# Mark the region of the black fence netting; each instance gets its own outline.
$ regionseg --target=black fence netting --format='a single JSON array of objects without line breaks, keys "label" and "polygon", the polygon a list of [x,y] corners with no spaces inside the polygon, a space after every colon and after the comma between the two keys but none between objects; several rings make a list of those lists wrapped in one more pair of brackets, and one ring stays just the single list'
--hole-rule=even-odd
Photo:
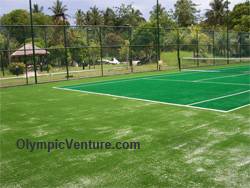
[{"label": "black fence netting", "polygon": [[[80,26],[58,25],[33,25],[34,49],[32,44],[31,25],[0,25],[0,65],[1,71],[0,77],[1,87],[30,84],[88,77],[93,77],[109,75],[161,70],[169,70],[212,65],[224,65],[234,62],[246,62],[250,56],[250,33],[244,32],[227,32],[223,30],[215,31],[210,31],[202,29],[196,26],[185,28],[158,28],[153,27],[107,26]],[[235,61],[231,58],[237,58]]]}]

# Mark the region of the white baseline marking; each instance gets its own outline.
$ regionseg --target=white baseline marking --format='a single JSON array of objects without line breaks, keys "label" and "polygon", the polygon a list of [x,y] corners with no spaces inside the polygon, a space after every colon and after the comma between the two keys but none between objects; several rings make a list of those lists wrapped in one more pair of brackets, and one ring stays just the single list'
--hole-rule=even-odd
[{"label": "white baseline marking", "polygon": [[93,82],[89,82],[81,84],[69,86],[68,88],[72,88],[82,86],[95,85],[99,85],[97,84],[103,85],[117,83],[131,81],[142,80],[146,78],[150,78],[165,77],[170,77],[178,75],[178,74],[183,75],[189,74],[193,74],[193,72],[191,73],[192,72],[182,73],[178,72],[178,73],[165,74],[159,75],[148,76],[132,78],[124,79],[110,80]]},{"label": "white baseline marking", "polygon": [[165,81],[180,82],[195,83],[207,83],[223,85],[228,85],[243,86],[250,86],[250,84],[244,84],[236,83],[232,83],[216,82],[207,82],[203,81],[199,82],[195,81],[179,80],[178,78],[178,80],[168,79],[159,79],[155,78],[157,79],[153,78],[144,78],[142,79],[148,80],[152,80]]},{"label": "white baseline marking", "polygon": [[244,91],[236,93],[223,96],[210,99],[197,102],[189,104],[187,104],[191,106],[194,105],[202,103],[207,102],[208,102],[220,99],[229,97],[239,95],[245,93],[250,92],[250,90],[245,90],[247,91]]},{"label": "white baseline marking", "polygon": [[217,112],[221,112],[225,113],[229,111],[219,110],[215,109],[207,108],[200,107],[187,105],[181,104],[172,103],[166,102],[156,101],[152,100],[144,99],[129,97],[122,96],[109,94],[102,93],[92,92],[81,90],[71,89],[67,88],[53,87],[54,89],[58,89],[62,90],[71,91],[80,92],[84,93],[93,94],[104,96],[108,96],[120,98],[132,100],[136,100],[141,101],[154,103],[159,104],[165,104],[175,106],[183,107],[187,107],[197,109],[207,110]]}]

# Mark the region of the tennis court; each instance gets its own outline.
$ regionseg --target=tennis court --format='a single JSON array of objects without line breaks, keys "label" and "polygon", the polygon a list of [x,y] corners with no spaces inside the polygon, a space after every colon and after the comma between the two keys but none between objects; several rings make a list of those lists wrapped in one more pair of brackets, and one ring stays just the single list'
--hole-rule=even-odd
[{"label": "tennis court", "polygon": [[192,70],[188,69],[179,73],[165,74],[128,79],[124,79],[90,83],[60,87],[55,87],[58,89],[83,92],[87,93],[117,97],[129,99],[140,100],[151,102],[194,108],[204,109],[222,112],[229,112],[241,108],[250,104],[250,64],[244,64],[231,67],[206,69],[203,70],[199,69]]}]

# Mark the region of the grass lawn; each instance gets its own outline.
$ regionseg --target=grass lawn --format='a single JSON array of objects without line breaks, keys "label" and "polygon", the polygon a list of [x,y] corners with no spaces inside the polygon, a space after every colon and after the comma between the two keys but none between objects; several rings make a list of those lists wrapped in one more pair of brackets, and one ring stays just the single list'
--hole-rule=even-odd
[{"label": "grass lawn", "polygon": [[[161,55],[161,59],[164,63],[165,64],[171,67],[178,67],[177,58],[177,52],[175,51],[171,51],[169,52],[162,52]],[[183,57],[193,57],[193,52],[189,51],[180,51],[180,55],[181,59]]]},{"label": "grass lawn", "polygon": [[[58,90],[53,88],[90,82],[116,79],[131,78],[162,73],[141,73],[100,78],[91,78],[53,83],[5,88],[0,89],[1,99],[1,126],[0,131],[1,135],[1,187],[113,187],[215,187],[249,187],[250,181],[250,119],[249,114],[250,106],[231,112],[225,113],[161,104],[83,93]],[[139,141],[141,145],[140,150],[55,150],[49,153],[43,150],[38,150],[33,152],[17,149],[16,142],[20,138],[29,139],[35,141],[52,141],[56,139],[62,140],[67,138],[76,140],[123,141]]]}]

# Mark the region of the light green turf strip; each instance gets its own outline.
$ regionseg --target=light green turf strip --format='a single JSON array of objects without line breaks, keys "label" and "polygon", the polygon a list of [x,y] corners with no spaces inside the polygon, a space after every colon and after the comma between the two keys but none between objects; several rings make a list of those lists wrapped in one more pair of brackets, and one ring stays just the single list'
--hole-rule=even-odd
[{"label": "light green turf strip", "polygon": [[[15,187],[58,188],[76,187],[105,188],[176,187],[202,187],[206,188],[249,187],[250,182],[249,173],[250,175],[249,160],[250,152],[249,147],[250,139],[249,114],[250,106],[243,108],[232,113],[219,113],[210,111],[166,105],[162,105],[130,100],[118,100],[118,98],[93,95],[77,92],[71,92],[52,89],[52,87],[74,84],[79,84],[88,81],[131,77],[136,75],[124,75],[101,78],[90,78],[78,80],[0,89],[1,102],[0,129],[1,145],[0,149],[1,157],[1,166],[0,187],[7,188]],[[34,141],[50,141],[66,139],[73,139],[79,141],[109,141],[113,143],[119,141],[139,141],[141,145],[141,150],[56,150],[49,153],[42,150],[31,152],[24,150],[17,149],[16,142],[20,137]]]}]

